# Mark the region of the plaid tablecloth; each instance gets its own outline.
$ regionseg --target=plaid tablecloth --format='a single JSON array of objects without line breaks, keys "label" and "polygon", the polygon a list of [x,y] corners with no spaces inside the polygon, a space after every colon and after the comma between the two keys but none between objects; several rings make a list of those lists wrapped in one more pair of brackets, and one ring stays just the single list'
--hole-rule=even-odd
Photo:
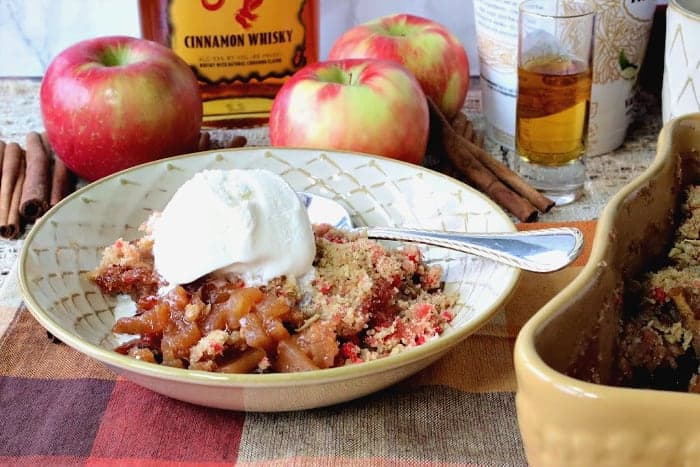
[{"label": "plaid tablecloth", "polygon": [[[387,390],[350,402],[326,408],[286,413],[243,413],[200,407],[158,395],[115,375],[105,367],[65,345],[53,342],[22,304],[12,283],[16,278],[8,278],[0,314],[0,465],[233,465],[355,465],[359,464],[424,466],[445,465],[526,465],[513,402],[516,388],[512,356],[514,339],[521,326],[534,312],[576,276],[588,257],[595,221],[567,223],[583,229],[587,244],[581,257],[570,267],[552,274],[524,273],[513,298],[489,323],[432,366]],[[541,223],[518,226],[523,229],[553,226]]]}]

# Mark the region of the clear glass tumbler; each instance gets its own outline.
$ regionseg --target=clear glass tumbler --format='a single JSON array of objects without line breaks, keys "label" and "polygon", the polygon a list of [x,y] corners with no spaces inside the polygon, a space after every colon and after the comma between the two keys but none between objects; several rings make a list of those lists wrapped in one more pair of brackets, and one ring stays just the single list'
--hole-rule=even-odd
[{"label": "clear glass tumbler", "polygon": [[519,173],[535,187],[561,205],[570,203],[582,195],[585,178],[585,168],[583,157],[585,153],[591,91],[595,9],[590,2],[558,0],[527,0],[521,3],[519,10],[518,49],[518,91],[516,109],[516,149]]}]

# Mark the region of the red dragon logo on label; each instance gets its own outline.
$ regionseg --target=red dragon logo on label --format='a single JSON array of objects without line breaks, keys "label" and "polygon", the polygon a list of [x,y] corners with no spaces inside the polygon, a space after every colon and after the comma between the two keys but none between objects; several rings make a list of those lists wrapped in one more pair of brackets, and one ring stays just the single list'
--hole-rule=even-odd
[{"label": "red dragon logo on label", "polygon": [[[263,0],[243,0],[242,6],[236,11],[235,20],[245,29],[250,29],[253,23],[259,16],[253,12],[262,5]],[[209,0],[201,0],[201,3],[204,8],[210,11],[215,11],[222,7],[226,0],[217,0],[213,1]]]}]

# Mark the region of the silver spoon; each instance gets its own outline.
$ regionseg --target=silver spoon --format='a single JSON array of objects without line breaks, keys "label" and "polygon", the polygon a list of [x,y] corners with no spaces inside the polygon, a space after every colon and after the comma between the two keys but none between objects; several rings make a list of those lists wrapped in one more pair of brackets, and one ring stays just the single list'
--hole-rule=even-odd
[{"label": "silver spoon", "polygon": [[583,235],[580,229],[565,227],[516,232],[488,233],[475,233],[447,232],[407,228],[375,227],[354,228],[350,215],[344,207],[335,201],[322,196],[300,191],[299,195],[307,209],[312,223],[327,223],[341,229],[363,230],[369,238],[413,242],[446,248],[483,257],[525,270],[536,272],[552,272],[564,268],[580,255],[583,245]]}]

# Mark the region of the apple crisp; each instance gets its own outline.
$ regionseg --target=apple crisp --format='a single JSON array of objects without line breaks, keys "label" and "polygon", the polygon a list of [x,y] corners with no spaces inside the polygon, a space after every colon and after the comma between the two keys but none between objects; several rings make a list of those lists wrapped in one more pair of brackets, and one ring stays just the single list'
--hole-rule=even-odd
[{"label": "apple crisp", "polygon": [[89,275],[105,295],[127,294],[136,303],[136,315],[118,319],[113,328],[113,332],[133,335],[132,339],[117,348],[118,352],[146,361],[181,368],[228,373],[307,371],[369,361],[416,347],[440,335],[453,318],[454,298],[443,291],[440,266],[426,264],[419,248],[413,245],[392,249],[358,234],[352,234],[324,225],[315,225],[316,255],[312,271],[301,278],[279,277],[261,286],[249,286],[238,276],[209,274],[187,284],[170,287],[154,270],[153,241],[149,234],[129,242],[120,239],[104,250],[100,265]]},{"label": "apple crisp", "polygon": [[681,211],[681,220],[675,232],[675,239],[664,265],[645,273],[630,285],[619,329],[617,351],[614,363],[614,384],[624,386],[694,392],[700,392],[700,186],[690,186],[685,193]]}]

